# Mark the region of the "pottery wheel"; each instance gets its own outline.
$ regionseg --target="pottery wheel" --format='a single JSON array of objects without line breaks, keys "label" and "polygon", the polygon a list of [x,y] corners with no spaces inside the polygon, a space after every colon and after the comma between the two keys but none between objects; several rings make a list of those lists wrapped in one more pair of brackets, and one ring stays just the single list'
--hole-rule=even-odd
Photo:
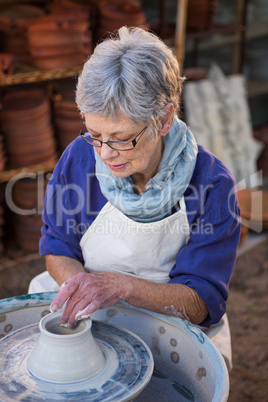
[{"label": "pottery wheel", "polygon": [[28,371],[27,364],[28,358],[37,341],[40,334],[38,324],[22,328],[3,338],[0,342],[0,401],[8,402],[19,401],[44,401],[66,400],[75,402],[80,401],[124,401],[133,400],[150,381],[153,370],[153,359],[150,349],[139,337],[127,330],[97,321],[92,322],[92,334],[99,345],[104,356],[105,362],[104,368],[94,376],[86,380],[67,384],[60,384],[43,381],[36,378]]}]

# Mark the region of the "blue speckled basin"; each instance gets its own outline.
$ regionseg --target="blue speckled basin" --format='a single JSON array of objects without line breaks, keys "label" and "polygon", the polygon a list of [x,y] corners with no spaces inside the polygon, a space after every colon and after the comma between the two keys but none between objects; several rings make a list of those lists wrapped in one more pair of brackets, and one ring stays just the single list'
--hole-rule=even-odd
[{"label": "blue speckled basin", "polygon": [[[152,379],[135,401],[140,402],[177,401],[218,402],[227,401],[229,393],[229,378],[227,369],[223,358],[210,340],[203,332],[187,321],[177,318],[169,317],[133,307],[123,303],[95,312],[91,319],[122,327],[139,336],[151,349],[154,359],[155,369]],[[0,337],[3,337],[17,330],[29,325],[38,324],[41,318],[49,312],[49,306],[57,292],[49,292],[45,293],[33,294],[0,300]],[[3,362],[1,368],[1,356],[4,362],[4,359],[0,341],[0,379],[3,368]],[[13,401],[24,400],[18,395],[13,395]]]}]

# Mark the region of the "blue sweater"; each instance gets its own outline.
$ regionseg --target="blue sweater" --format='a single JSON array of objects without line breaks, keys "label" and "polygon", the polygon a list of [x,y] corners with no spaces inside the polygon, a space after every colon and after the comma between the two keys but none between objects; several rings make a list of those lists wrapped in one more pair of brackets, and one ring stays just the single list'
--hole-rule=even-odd
[{"label": "blue sweater", "polygon": [[[199,145],[196,166],[189,186],[184,195],[185,199],[188,220],[191,230],[190,236],[187,246],[180,250],[174,266],[170,272],[170,283],[180,283],[195,289],[205,302],[209,311],[208,317],[200,324],[207,327],[218,322],[225,312],[230,278],[233,270],[240,236],[239,209],[235,188],[235,180],[222,162],[204,148]],[[95,175],[95,160],[93,147],[87,146],[83,140],[79,137],[68,146],[57,164],[47,187],[43,215],[44,224],[40,241],[40,254],[62,255],[76,259],[83,263],[83,257],[79,243],[83,235],[107,201],[101,192],[98,181]]]}]

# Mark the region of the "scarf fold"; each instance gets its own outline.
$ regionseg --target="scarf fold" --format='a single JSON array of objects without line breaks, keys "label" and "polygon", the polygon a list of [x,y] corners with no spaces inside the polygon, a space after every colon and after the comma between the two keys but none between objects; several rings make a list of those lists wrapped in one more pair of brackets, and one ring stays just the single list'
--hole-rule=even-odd
[{"label": "scarf fold", "polygon": [[114,176],[108,167],[104,164],[95,150],[96,166],[96,173],[100,186],[102,192],[109,202],[132,220],[140,222],[153,222],[158,221],[171,214],[172,209],[177,203],[183,195],[190,183],[196,162],[197,152],[197,144],[193,135],[184,122],[180,121],[176,115],[169,131],[164,140],[165,148],[156,175],[147,182],[145,190],[142,194],[136,194],[133,189],[133,183],[131,177],[121,178]]}]

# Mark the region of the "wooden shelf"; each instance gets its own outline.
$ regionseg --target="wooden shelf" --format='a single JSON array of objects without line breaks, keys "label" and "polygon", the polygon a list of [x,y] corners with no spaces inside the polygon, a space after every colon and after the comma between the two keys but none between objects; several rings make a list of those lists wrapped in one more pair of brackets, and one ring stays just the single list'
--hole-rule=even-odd
[{"label": "wooden shelf", "polygon": [[13,85],[24,84],[53,80],[67,78],[78,76],[82,70],[82,66],[78,66],[70,69],[46,70],[37,70],[30,66],[20,63],[16,68],[15,73],[4,77],[0,77],[0,87],[4,87]]},{"label": "wooden shelf", "polygon": [[9,181],[15,178],[18,179],[19,176],[21,178],[26,177],[30,174],[47,173],[52,172],[56,166],[57,160],[56,160],[45,163],[34,165],[26,167],[14,169],[6,170],[2,172],[0,172],[0,183],[4,183]]}]

